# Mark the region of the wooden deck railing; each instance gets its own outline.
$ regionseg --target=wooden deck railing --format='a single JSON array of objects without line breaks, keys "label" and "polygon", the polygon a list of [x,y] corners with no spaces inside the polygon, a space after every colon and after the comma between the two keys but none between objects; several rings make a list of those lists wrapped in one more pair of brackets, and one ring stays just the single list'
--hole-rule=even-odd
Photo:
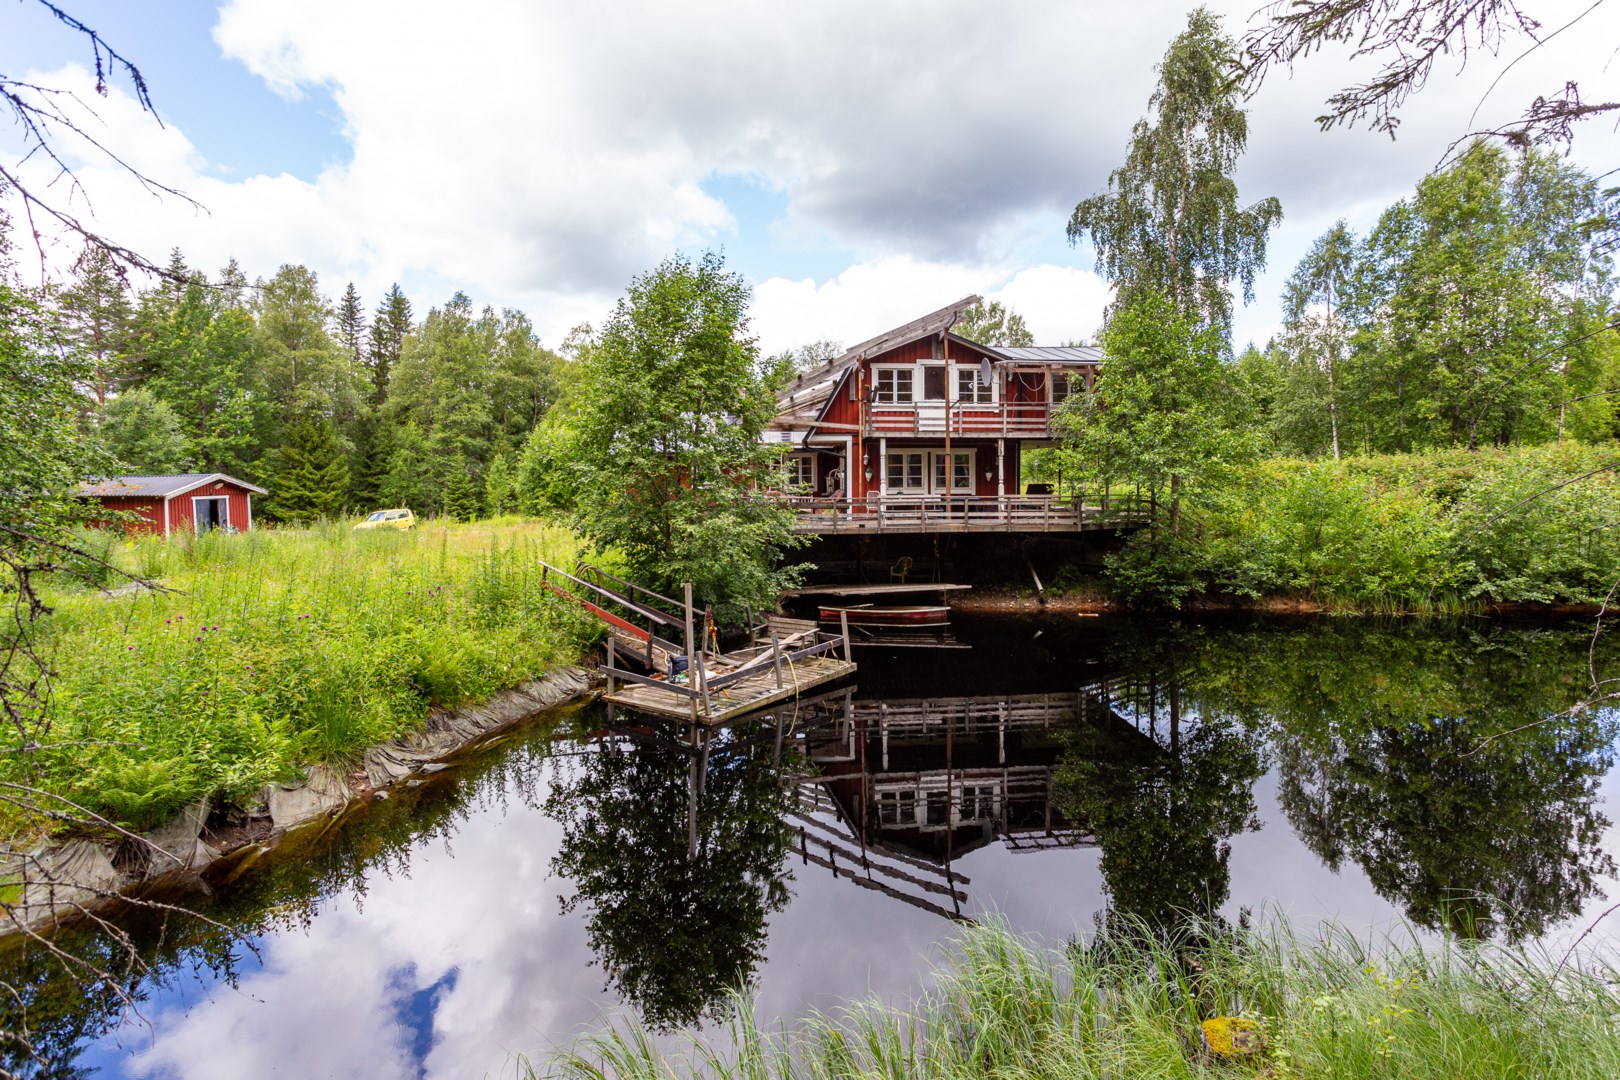
[{"label": "wooden deck railing", "polygon": [[910,496],[892,495],[861,500],[803,497],[788,497],[797,514],[795,532],[825,534],[873,532],[1067,532],[1128,527],[1146,519],[1142,509],[1133,497],[1115,497],[1105,506],[1040,495],[969,496]]},{"label": "wooden deck railing", "polygon": [[959,437],[1007,437],[1044,439],[1053,437],[1050,426],[1051,406],[1043,402],[1006,402],[981,404],[953,401],[947,411],[942,402],[931,407],[927,404],[874,405],[867,415],[864,433],[866,437],[950,434]]}]

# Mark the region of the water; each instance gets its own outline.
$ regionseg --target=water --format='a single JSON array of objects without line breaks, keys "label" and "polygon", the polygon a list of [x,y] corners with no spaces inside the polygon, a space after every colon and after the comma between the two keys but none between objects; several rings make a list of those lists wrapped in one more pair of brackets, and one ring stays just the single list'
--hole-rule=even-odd
[{"label": "water", "polygon": [[[597,705],[538,720],[414,787],[402,787],[328,828],[307,830],[256,863],[218,866],[207,887],[176,898],[234,930],[148,915],[127,919],[149,967],[126,980],[140,1011],[131,1015],[110,986],[73,987],[38,950],[0,952],[0,976],[20,989],[45,1075],[461,1077],[509,1071],[511,1051],[543,1051],[624,1006],[661,1025],[712,1021],[729,987],[748,981],[762,1017],[791,1016],[870,993],[897,1001],[919,990],[959,918],[997,917],[1055,943],[1121,914],[1167,925],[1192,910],[1232,921],[1284,912],[1302,929],[1331,918],[1364,935],[1409,926],[1562,948],[1604,910],[1616,888],[1610,813],[1615,718],[1605,711],[1567,712],[1587,690],[1590,624],[1517,628],[1488,622],[1319,620],[1198,624],[1055,618],[958,620],[959,649],[862,650],[856,687],[783,712],[780,746],[774,722],[719,734],[701,764],[658,728],[613,726]],[[63,944],[107,951],[106,939],[76,933]],[[1601,922],[1588,942],[1613,942],[1614,922]]]}]

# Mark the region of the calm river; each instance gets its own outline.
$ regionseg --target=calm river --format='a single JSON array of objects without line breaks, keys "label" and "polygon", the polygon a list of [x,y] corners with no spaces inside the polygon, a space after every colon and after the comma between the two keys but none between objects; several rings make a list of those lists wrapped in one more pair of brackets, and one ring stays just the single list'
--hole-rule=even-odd
[{"label": "calm river", "polygon": [[[424,780],[292,841],[226,880],[180,899],[241,935],[178,920],[130,923],[149,961],[130,981],[142,1015],[125,1014],[113,993],[72,988],[37,952],[0,951],[0,975],[29,1002],[28,1025],[53,1064],[37,1075],[141,1077],[472,1077],[509,1072],[512,1052],[543,1050],[624,1007],[665,1026],[709,1019],[730,986],[750,984],[762,1018],[790,1016],[870,993],[897,1000],[918,990],[959,918],[997,917],[1055,943],[1121,914],[1160,923],[1200,910],[1234,921],[1285,912],[1301,929],[1332,918],[1364,936],[1406,926],[1559,947],[1617,899],[1613,715],[1569,708],[1587,692],[1591,623],[1513,627],[1485,620],[1150,622],[1112,618],[958,619],[952,648],[859,650],[856,683],[764,723],[719,734],[701,766],[665,733],[594,705],[540,718]],[[1599,651],[1598,674],[1620,675],[1620,655]],[[1588,941],[1620,937],[1619,912]]]}]

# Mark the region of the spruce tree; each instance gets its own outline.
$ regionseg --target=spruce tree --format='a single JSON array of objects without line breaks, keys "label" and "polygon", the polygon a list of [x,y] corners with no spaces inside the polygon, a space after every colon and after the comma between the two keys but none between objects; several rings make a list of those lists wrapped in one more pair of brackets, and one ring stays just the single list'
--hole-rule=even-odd
[{"label": "spruce tree", "polygon": [[377,508],[383,504],[383,482],[388,473],[390,458],[393,447],[389,427],[376,409],[363,406],[356,416],[353,429],[348,504],[353,509],[364,511]]},{"label": "spruce tree", "polygon": [[444,510],[447,516],[459,521],[474,521],[480,516],[483,500],[480,486],[472,474],[470,463],[463,458],[448,470],[443,492]]},{"label": "spruce tree", "polygon": [[390,289],[376,311],[370,331],[370,346],[366,364],[370,369],[373,389],[372,402],[379,405],[387,399],[389,381],[394,367],[397,363],[406,337],[412,326],[412,311],[410,303],[396,283]]},{"label": "spruce tree", "polygon": [[334,430],[329,423],[301,420],[287,426],[284,444],[273,453],[273,474],[270,480],[270,511],[279,519],[300,523],[336,516],[341,512],[349,481],[348,471]]},{"label": "spruce tree", "polygon": [[337,306],[335,315],[338,338],[357,368],[365,367],[366,363],[366,336],[367,328],[364,310],[358,293],[353,282],[349,282]]},{"label": "spruce tree", "polygon": [[101,247],[88,244],[75,263],[73,284],[62,294],[61,304],[71,341],[91,365],[92,387],[98,409],[105,409],[109,392],[115,392],[122,379],[123,355],[133,325],[134,312],[125,278],[117,262]]}]

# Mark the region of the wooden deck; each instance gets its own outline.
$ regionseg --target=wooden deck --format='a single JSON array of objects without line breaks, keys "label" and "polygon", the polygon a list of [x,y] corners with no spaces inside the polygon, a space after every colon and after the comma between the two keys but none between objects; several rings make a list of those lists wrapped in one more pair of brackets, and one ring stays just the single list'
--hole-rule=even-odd
[{"label": "wooden deck", "polygon": [[804,535],[846,535],[972,533],[1072,533],[1112,531],[1140,526],[1148,520],[1144,509],[1120,499],[1107,506],[1083,504],[1040,495],[962,496],[892,496],[862,500],[795,497],[790,500],[797,513],[793,531]]},{"label": "wooden deck", "polygon": [[769,665],[743,675],[737,681],[721,683],[724,673],[717,673],[711,678],[706,708],[702,694],[684,685],[668,683],[633,682],[604,695],[602,699],[615,705],[654,715],[684,720],[693,719],[695,703],[697,719],[705,725],[722,724],[794,698],[812,689],[846,677],[856,670],[855,662],[828,655],[803,657],[784,664],[780,682],[775,669]]}]

